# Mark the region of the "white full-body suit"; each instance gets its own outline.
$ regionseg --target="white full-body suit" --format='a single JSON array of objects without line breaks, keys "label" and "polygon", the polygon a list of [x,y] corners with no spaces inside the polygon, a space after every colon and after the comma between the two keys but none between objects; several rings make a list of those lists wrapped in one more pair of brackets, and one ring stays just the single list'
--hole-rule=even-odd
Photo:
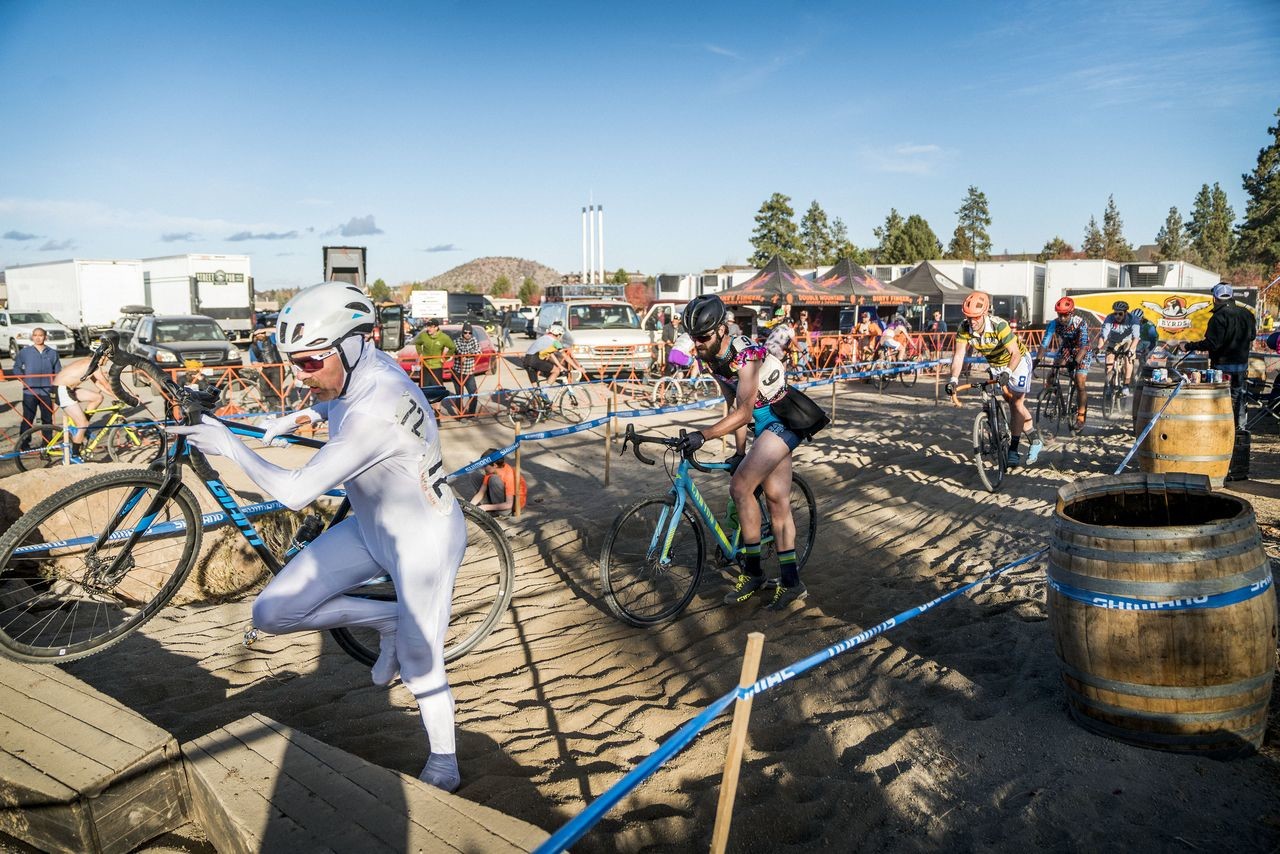
[{"label": "white full-body suit", "polygon": [[[301,469],[286,469],[262,459],[219,422],[183,429],[200,449],[232,458],[264,492],[293,509],[302,509],[333,487],[345,486],[353,514],[321,535],[288,563],[260,594],[252,607],[255,626],[276,633],[368,625],[381,632],[386,645],[393,638],[401,679],[417,699],[432,754],[455,754],[454,706],[444,667],[443,653],[454,581],[466,547],[465,519],[450,487],[445,483],[437,423],[420,389],[391,357],[363,343],[344,392],[332,402],[317,404],[315,410],[329,422],[329,440]],[[393,579],[399,601],[383,602],[345,595],[346,591],[385,572]]]}]

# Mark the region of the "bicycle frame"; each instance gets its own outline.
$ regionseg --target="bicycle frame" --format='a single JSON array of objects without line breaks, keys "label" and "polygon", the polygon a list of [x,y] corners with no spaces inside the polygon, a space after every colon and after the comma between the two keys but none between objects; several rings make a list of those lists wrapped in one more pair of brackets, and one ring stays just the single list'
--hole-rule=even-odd
[{"label": "bicycle frame", "polygon": [[[722,555],[728,560],[733,561],[738,555],[741,537],[740,526],[727,533],[705,500],[690,473],[690,462],[682,457],[669,495],[675,496],[675,505],[662,511],[649,548],[651,554],[661,545],[661,561],[667,562],[681,515],[687,505],[692,505],[707,530],[711,532]],[[702,468],[727,471],[730,467],[728,463],[702,463]],[[762,544],[772,540],[772,536],[762,537]]]}]

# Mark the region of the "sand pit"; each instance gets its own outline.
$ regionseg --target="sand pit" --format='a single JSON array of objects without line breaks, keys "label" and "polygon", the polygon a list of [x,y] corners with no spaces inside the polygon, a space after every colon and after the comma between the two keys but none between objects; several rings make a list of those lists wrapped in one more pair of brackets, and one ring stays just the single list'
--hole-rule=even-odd
[{"label": "sand pit", "polygon": [[[1110,473],[1128,447],[1128,436],[1094,422],[1083,438],[1052,442],[1036,468],[1011,474],[999,496],[982,492],[967,456],[973,410],[934,405],[932,384],[906,392],[892,385],[883,398],[859,382],[841,391],[838,426],[797,451],[798,466],[814,488],[822,518],[815,552],[803,575],[811,592],[806,608],[781,615],[722,607],[720,580],[712,576],[683,618],[657,631],[629,628],[610,617],[599,598],[596,560],[604,533],[620,507],[665,487],[662,469],[615,457],[610,487],[604,487],[600,438],[592,433],[527,447],[523,462],[534,499],[525,518],[506,522],[517,561],[517,587],[510,615],[480,649],[450,668],[457,706],[463,796],[553,831],[611,785],[690,717],[735,684],[746,633],[765,632],[765,674],[1045,545],[1056,488],[1075,478]],[[1005,582],[941,606],[755,701],[730,844],[737,851],[1046,849],[1051,850],[1274,850],[1280,842],[1280,706],[1275,699],[1263,753],[1231,763],[1137,749],[1087,733],[1069,720],[1046,618],[1043,564],[1010,574]],[[268,638],[249,651],[238,642],[249,615],[249,599],[170,609],[109,653],[67,666],[67,670],[187,740],[254,710],[387,767],[416,774],[426,748],[412,698],[402,686],[382,690],[327,637],[311,634]],[[615,808],[575,851],[700,851],[709,845],[730,718],[725,714],[685,751]],[[1274,435],[1254,437],[1253,476],[1240,493],[1255,503],[1268,551],[1280,549],[1280,444]],[[444,431],[446,463],[459,466],[510,435],[492,424]],[[712,506],[723,506],[725,486],[702,476]]]}]

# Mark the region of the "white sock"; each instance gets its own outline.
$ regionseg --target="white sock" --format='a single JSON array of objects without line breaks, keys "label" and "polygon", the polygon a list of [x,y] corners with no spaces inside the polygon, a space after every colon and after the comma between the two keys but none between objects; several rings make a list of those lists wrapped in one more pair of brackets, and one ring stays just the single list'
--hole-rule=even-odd
[{"label": "white sock", "polygon": [[371,670],[372,683],[377,686],[389,686],[399,673],[399,664],[396,649],[396,631],[391,631],[382,634],[380,638],[380,653]]},{"label": "white sock", "polygon": [[420,780],[448,792],[454,792],[461,783],[456,754],[442,754],[432,753],[419,776]]}]

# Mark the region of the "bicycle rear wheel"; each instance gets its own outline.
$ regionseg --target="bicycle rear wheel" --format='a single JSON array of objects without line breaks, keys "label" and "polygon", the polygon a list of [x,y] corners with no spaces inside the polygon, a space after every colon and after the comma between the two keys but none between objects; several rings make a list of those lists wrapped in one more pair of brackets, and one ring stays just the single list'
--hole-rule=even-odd
[{"label": "bicycle rear wheel", "polygon": [[[514,560],[504,532],[494,519],[468,502],[459,501],[466,519],[467,546],[454,583],[451,614],[445,642],[444,661],[450,662],[461,658],[483,641],[493,630],[509,606],[514,590]],[[362,663],[372,666],[379,654],[379,634],[371,629],[352,627],[331,630],[331,634],[342,649]],[[351,595],[387,601],[396,600],[396,591],[390,579],[383,577],[351,591]]]},{"label": "bicycle rear wheel", "polygon": [[622,513],[614,522],[603,544],[600,561],[600,573],[603,595],[608,608],[619,620],[638,627],[651,627],[673,619],[685,609],[696,591],[701,577],[705,552],[704,534],[699,523],[688,509],[684,509],[679,519],[672,520],[676,500],[674,495],[642,501]]},{"label": "bicycle rear wheel", "polygon": [[502,412],[502,416],[509,425],[515,428],[522,428],[529,427],[537,423],[543,416],[546,405],[541,401],[536,393],[522,390],[511,395],[506,408]]},{"label": "bicycle rear wheel", "polygon": [[983,485],[991,492],[995,492],[1002,481],[1007,463],[1004,448],[1001,443],[998,428],[987,412],[983,411],[976,415],[973,427],[974,462]]},{"label": "bicycle rear wheel", "polygon": [[[795,548],[797,569],[803,569],[807,560],[811,553],[817,531],[818,519],[816,504],[812,490],[804,479],[793,473],[790,504],[795,530]],[[773,538],[772,523],[766,500],[761,492],[757,497],[762,513],[762,554],[769,551],[776,556],[776,542]]]},{"label": "bicycle rear wheel", "polygon": [[166,435],[161,427],[152,421],[144,419],[132,419],[109,427],[110,433],[107,439],[107,450],[112,461],[144,466],[164,453],[166,446]]},{"label": "bicycle rear wheel", "polygon": [[[157,500],[166,479],[164,473],[136,470],[101,473],[54,493],[22,516],[0,539],[0,654],[24,662],[43,663],[68,661],[94,654],[122,640],[153,616],[180,588],[196,559],[201,537],[201,513],[196,499],[184,485],[164,500]],[[128,532],[145,524],[144,537],[128,547]]]},{"label": "bicycle rear wheel", "polygon": [[20,433],[11,450],[17,455],[13,459],[18,471],[25,471],[46,468],[62,461],[63,452],[61,444],[49,445],[60,430],[52,425],[41,425],[32,427]]}]

